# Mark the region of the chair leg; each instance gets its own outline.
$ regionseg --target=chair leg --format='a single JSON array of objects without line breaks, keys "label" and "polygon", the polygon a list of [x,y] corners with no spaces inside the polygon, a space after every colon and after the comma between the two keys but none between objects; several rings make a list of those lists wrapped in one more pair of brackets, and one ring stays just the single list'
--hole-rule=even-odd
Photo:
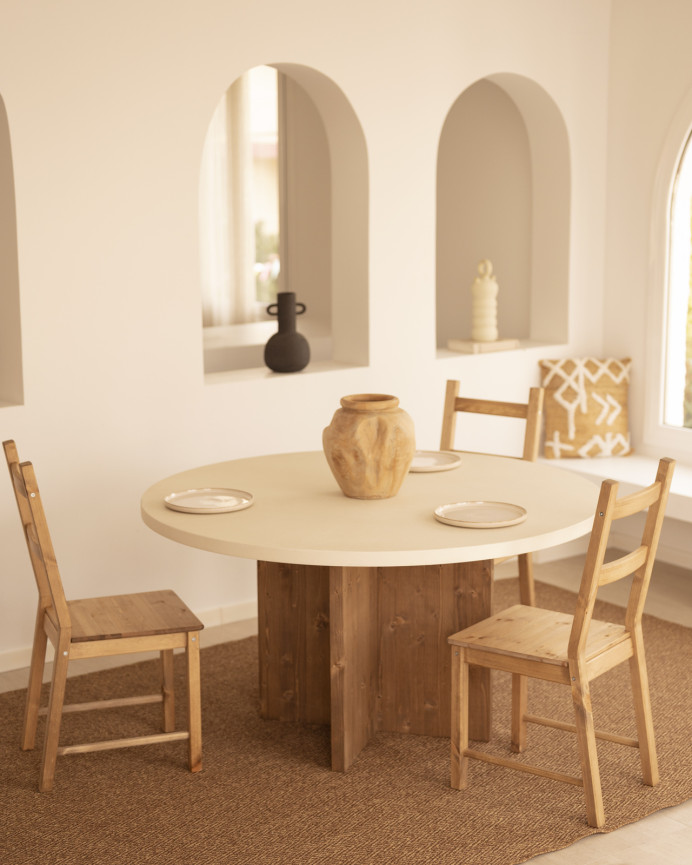
[{"label": "chair leg", "polygon": [[22,743],[22,750],[30,750],[34,748],[40,703],[47,644],[47,639],[44,627],[44,610],[39,606],[36,618],[28,686],[26,699]]},{"label": "chair leg", "polygon": [[171,732],[175,730],[175,705],[174,682],[174,654],[172,649],[160,651],[161,676],[163,703],[163,732]]},{"label": "chair leg", "polygon": [[577,665],[571,663],[570,668],[573,704],[574,704],[576,729],[586,805],[588,825],[599,829],[604,825],[605,821],[592,710],[588,679],[582,674]]},{"label": "chair leg", "polygon": [[511,729],[511,743],[512,751],[516,753],[521,753],[526,748],[526,737],[527,725],[525,719],[527,708],[527,676],[516,674],[512,674],[512,706]]},{"label": "chair leg", "polygon": [[466,662],[464,649],[452,645],[452,665],[451,726],[451,786],[456,789],[463,789],[467,787],[468,765],[469,761],[465,754],[469,744],[469,666]]},{"label": "chair leg", "polygon": [[199,772],[202,768],[201,706],[200,660],[199,647],[199,632],[188,632],[186,658],[187,658],[188,698],[189,748],[189,767],[191,772]]},{"label": "chair leg", "polygon": [[659,781],[659,776],[648,682],[648,676],[646,666],[643,641],[641,631],[637,630],[633,635],[633,643],[634,653],[630,660],[630,672],[642,770],[644,784],[655,786]]},{"label": "chair leg", "polygon": [[523,605],[536,606],[532,555],[528,553],[518,556],[519,587],[520,591],[520,600]]},{"label": "chair leg", "polygon": [[39,782],[39,792],[48,792],[53,789],[62,714],[69,660],[69,641],[61,640],[56,644],[51,689],[48,707],[42,761]]}]

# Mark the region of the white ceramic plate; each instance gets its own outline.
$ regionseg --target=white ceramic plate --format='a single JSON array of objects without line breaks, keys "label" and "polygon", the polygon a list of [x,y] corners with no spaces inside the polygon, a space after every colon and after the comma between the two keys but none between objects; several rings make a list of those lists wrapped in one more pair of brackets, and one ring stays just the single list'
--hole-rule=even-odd
[{"label": "white ceramic plate", "polygon": [[437,520],[443,523],[455,526],[474,528],[491,528],[511,526],[523,522],[527,517],[527,511],[521,506],[509,503],[486,501],[471,501],[446,504],[435,509],[434,515]]},{"label": "white ceramic plate", "polygon": [[417,450],[414,455],[409,471],[412,472],[429,472],[444,471],[456,468],[461,464],[461,457],[459,454],[447,451],[427,451]]},{"label": "white ceramic plate", "polygon": [[221,513],[245,509],[253,503],[253,495],[243,490],[219,488],[204,488],[173,493],[165,497],[164,502],[167,507],[173,510],[188,513],[204,514]]}]

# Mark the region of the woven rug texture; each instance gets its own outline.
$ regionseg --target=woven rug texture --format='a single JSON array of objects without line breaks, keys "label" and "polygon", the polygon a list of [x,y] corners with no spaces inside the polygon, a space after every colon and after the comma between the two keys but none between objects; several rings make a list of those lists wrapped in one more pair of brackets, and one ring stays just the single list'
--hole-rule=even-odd
[{"label": "woven rug texture", "polygon": [[[540,853],[559,849],[594,831],[586,823],[582,789],[472,760],[469,789],[456,792],[449,787],[449,740],[379,732],[345,775],[330,771],[329,728],[261,720],[259,713],[256,637],[202,649],[204,771],[195,775],[186,771],[186,742],[59,757],[54,792],[37,793],[43,722],[39,725],[39,748],[23,753],[19,747],[24,691],[0,694],[0,862],[4,865],[180,865],[198,862],[214,865],[323,865],[410,865],[514,865]],[[608,832],[692,796],[692,630],[645,615],[644,629],[661,779],[656,789],[642,785],[638,750],[602,741],[598,747]],[[144,706],[65,715],[60,743],[120,737],[158,730],[160,706]],[[71,702],[157,690],[158,661],[153,660],[69,679],[67,698]],[[635,736],[627,663],[592,683],[596,728]],[[576,743],[572,734],[530,725],[526,758],[545,767],[578,774]],[[570,693],[564,686],[530,682],[529,711],[572,721]],[[509,752],[510,678],[497,672],[494,676],[493,751],[504,756]],[[537,605],[571,612],[576,595],[538,582]],[[517,602],[517,580],[501,580],[495,586],[496,609]],[[621,623],[625,610],[599,601],[595,617]],[[176,657],[179,692],[178,712],[184,716],[182,657]]]}]

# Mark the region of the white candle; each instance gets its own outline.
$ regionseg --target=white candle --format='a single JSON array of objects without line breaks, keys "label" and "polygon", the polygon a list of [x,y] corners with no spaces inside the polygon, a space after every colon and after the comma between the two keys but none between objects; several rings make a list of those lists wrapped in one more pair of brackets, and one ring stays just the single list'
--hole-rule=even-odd
[{"label": "white candle", "polygon": [[497,321],[497,298],[499,287],[493,276],[493,270],[492,263],[486,259],[480,262],[478,266],[478,274],[472,286],[472,340],[478,342],[488,342],[497,340],[498,336]]}]

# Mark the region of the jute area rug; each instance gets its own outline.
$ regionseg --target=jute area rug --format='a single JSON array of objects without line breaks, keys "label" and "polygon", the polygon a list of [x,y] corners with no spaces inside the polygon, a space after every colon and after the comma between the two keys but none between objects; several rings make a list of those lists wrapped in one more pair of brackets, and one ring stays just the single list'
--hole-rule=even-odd
[{"label": "jute area rug", "polygon": [[[40,752],[20,752],[19,744],[24,692],[0,694],[1,778],[0,862],[4,865],[147,865],[151,863],[280,863],[341,863],[345,865],[423,863],[442,865],[514,865],[542,852],[557,850],[594,831],[586,825],[582,789],[473,761],[468,791],[453,791],[448,784],[448,740],[387,733],[377,734],[346,775],[330,772],[329,729],[259,719],[255,637],[202,650],[204,771],[196,776],[186,771],[184,742],[59,758],[55,792],[40,795],[36,789]],[[608,831],[691,797],[692,630],[647,616],[645,630],[661,776],[660,786],[650,789],[641,783],[638,750],[604,742],[598,743]],[[158,724],[157,706],[65,716],[62,742],[128,736]],[[157,669],[155,660],[77,677],[68,682],[68,698],[73,701],[96,699],[107,690],[126,694],[133,684],[144,693],[155,688]],[[594,682],[593,699],[597,727],[634,736],[627,663]],[[528,757],[544,766],[577,773],[577,756],[572,734],[531,726]],[[561,686],[534,684],[530,694],[531,710],[570,721],[569,690]],[[498,753],[507,753],[509,740],[509,678],[495,676],[494,739]],[[539,606],[571,611],[576,596],[541,583],[537,586]],[[515,579],[496,584],[496,606],[514,604],[518,592]],[[623,609],[601,603],[596,617],[621,622]]]}]

